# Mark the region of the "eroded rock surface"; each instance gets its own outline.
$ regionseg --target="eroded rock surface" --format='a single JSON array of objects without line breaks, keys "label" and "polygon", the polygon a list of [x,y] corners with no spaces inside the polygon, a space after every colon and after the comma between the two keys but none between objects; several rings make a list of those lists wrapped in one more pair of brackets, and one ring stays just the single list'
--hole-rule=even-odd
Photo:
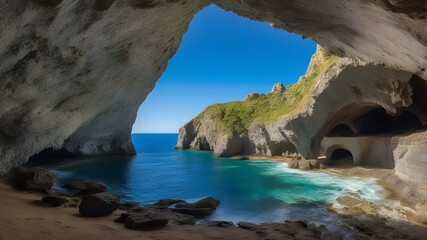
[{"label": "eroded rock surface", "polygon": [[[176,50],[194,14],[211,2],[200,0],[165,0],[143,1],[110,0],[90,1],[80,0],[72,1],[50,0],[0,0],[0,33],[1,37],[0,52],[0,148],[1,156],[0,175],[28,160],[30,156],[48,148],[64,149],[78,155],[120,154],[133,154],[134,150],[130,138],[130,132],[139,106],[150,92]],[[375,0],[371,1],[353,0],[338,1],[326,0],[319,4],[317,0],[295,1],[261,0],[214,0],[217,5],[249,18],[269,22],[275,27],[288,30],[312,38],[333,54],[343,57],[357,58],[365,62],[385,65],[388,69],[401,70],[426,78],[427,54],[426,1],[407,1]],[[220,147],[232,146],[237,149],[247,144],[239,142],[237,136],[226,140],[218,140]],[[205,148],[211,148],[206,139],[198,143]],[[226,155],[233,155],[236,151],[222,151]],[[269,152],[266,148],[257,152]]]},{"label": "eroded rock surface", "polygon": [[6,177],[6,181],[12,186],[18,189],[25,190],[32,190],[45,192],[51,189],[56,181],[56,176],[48,171],[47,169],[36,167],[38,168],[19,168],[12,171]]},{"label": "eroded rock surface", "polygon": [[30,156],[48,148],[64,149],[77,155],[126,154],[134,154],[130,134],[138,108],[152,89],[178,47],[194,14],[206,5],[207,1],[194,0],[186,1],[138,1],[112,0],[92,1],[0,0],[0,34],[1,38],[0,51],[0,175],[26,161]]}]

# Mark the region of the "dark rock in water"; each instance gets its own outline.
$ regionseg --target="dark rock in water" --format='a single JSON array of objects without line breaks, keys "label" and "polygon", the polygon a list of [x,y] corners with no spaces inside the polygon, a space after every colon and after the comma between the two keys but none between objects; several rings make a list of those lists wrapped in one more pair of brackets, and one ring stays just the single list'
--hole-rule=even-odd
[{"label": "dark rock in water", "polygon": [[81,202],[79,206],[79,211],[83,216],[90,217],[98,217],[105,216],[113,212],[119,208],[120,204],[120,200],[113,196],[108,193],[97,193],[83,197]]},{"label": "dark rock in water", "polygon": [[75,194],[78,196],[90,195],[91,194],[106,192],[108,189],[107,185],[101,182],[85,182],[76,181],[68,183],[67,183],[62,187],[69,190],[78,190],[79,192]]},{"label": "dark rock in water", "polygon": [[174,199],[162,199],[153,204],[154,205],[161,206],[165,206],[167,207],[174,204],[186,202],[184,200]]},{"label": "dark rock in water", "polygon": [[157,229],[163,227],[168,224],[169,220],[169,219],[163,216],[154,213],[148,212],[141,212],[139,213],[128,216],[125,222],[125,227],[130,229],[143,230],[150,230]]},{"label": "dark rock in water", "polygon": [[24,190],[47,191],[51,189],[54,184],[56,180],[55,175],[51,173],[47,170],[42,168],[37,167],[35,168],[20,168],[12,171],[7,177],[7,181],[14,187],[18,189]]},{"label": "dark rock in water", "polygon": [[148,206],[146,206],[142,208],[136,208],[129,211],[125,213],[121,214],[120,218],[114,221],[120,223],[125,223],[130,216],[135,215],[140,215],[144,216],[148,214],[153,216],[157,216],[157,218],[166,218],[169,220],[169,224],[178,225],[193,225],[196,223],[196,219],[192,216],[173,212],[168,208],[160,208],[152,207],[152,205]]},{"label": "dark rock in water", "polygon": [[219,206],[220,202],[220,201],[211,197],[208,197],[193,203],[189,203],[185,202],[176,204],[175,208],[172,209],[172,211],[188,215],[191,215],[197,218],[200,218],[212,215],[217,207]]},{"label": "dark rock in water", "polygon": [[130,210],[136,208],[140,206],[140,203],[138,202],[128,202],[121,204],[119,208],[119,209],[124,210]]},{"label": "dark rock in water", "polygon": [[186,208],[191,209],[206,208],[210,208],[215,209],[219,206],[220,202],[220,201],[212,197],[209,197],[205,198],[193,203],[190,203],[184,202],[176,204],[175,208]]},{"label": "dark rock in water", "polygon": [[53,207],[57,207],[62,205],[68,201],[68,198],[63,196],[47,196],[42,199],[43,202]]},{"label": "dark rock in water", "polygon": [[194,216],[197,219],[212,215],[214,213],[215,209],[211,208],[173,208],[172,211],[178,213]]},{"label": "dark rock in water", "polygon": [[205,225],[212,227],[216,227],[227,228],[235,227],[234,223],[230,221],[208,221],[210,222],[206,222]]}]

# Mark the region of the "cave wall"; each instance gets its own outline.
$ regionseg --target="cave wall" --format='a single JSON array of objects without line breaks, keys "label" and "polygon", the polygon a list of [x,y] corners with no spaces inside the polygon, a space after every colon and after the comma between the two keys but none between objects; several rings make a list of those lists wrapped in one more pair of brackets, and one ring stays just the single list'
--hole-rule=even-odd
[{"label": "cave wall", "polygon": [[96,1],[76,0],[70,1],[14,0],[0,0],[0,175],[26,161],[32,155],[48,148],[63,148],[78,155],[121,154],[133,154],[134,150],[130,138],[131,129],[135,119],[137,110],[166,68],[168,61],[176,51],[187,28],[194,14],[204,7],[208,2],[199,0],[189,1],[145,1]]},{"label": "cave wall", "polygon": [[[75,0],[0,0],[0,174],[27,161],[30,156],[47,148],[62,148],[79,155],[116,154],[133,154],[134,150],[130,138],[130,132],[139,106],[154,87],[157,80],[166,68],[168,61],[176,51],[193,16],[210,2],[201,0],[99,0],[95,1]],[[410,5],[403,1],[389,0],[325,0],[320,2],[316,0],[285,1],[275,0],[214,0],[219,6],[251,19],[271,22],[275,27],[288,30],[312,38],[331,52],[339,56],[357,58],[364,62],[381,64],[392,70],[399,79],[415,73],[426,79],[427,54],[426,1],[411,1]],[[301,145],[306,144],[311,136],[316,137],[316,133],[311,133],[296,142],[304,153],[311,152]],[[361,78],[349,77],[353,82],[359,81],[360,89],[368,86]],[[386,81],[392,74],[386,74],[378,79]],[[394,92],[380,93],[393,98]],[[288,126],[301,127],[295,123]]]},{"label": "cave wall", "polygon": [[219,6],[232,11],[242,16],[256,20],[270,22],[272,26],[302,35],[313,39],[332,54],[342,57],[356,58],[369,63],[384,64],[387,68],[399,69],[414,73],[426,79],[427,75],[426,69],[427,63],[427,2],[422,0],[407,1],[395,0],[321,0],[301,0],[291,1],[269,0],[214,0]]},{"label": "cave wall", "polygon": [[343,58],[334,64],[330,70],[326,72],[320,77],[313,90],[310,102],[306,106],[300,113],[290,117],[285,123],[286,134],[289,138],[296,146],[299,152],[306,158],[316,158],[319,156],[321,140],[335,127],[340,124],[345,124],[358,113],[361,114],[375,106],[384,108],[390,115],[397,114],[400,108],[412,106],[412,89],[409,82],[413,74],[405,71],[396,70]]}]

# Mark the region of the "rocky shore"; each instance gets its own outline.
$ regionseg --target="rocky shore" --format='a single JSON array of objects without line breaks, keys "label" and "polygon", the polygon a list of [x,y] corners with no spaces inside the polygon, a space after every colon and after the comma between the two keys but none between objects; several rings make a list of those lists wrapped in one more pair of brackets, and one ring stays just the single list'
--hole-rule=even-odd
[{"label": "rocky shore", "polygon": [[[137,202],[129,202],[123,203],[117,198],[108,193],[108,186],[102,183],[94,182],[71,182],[63,185],[68,191],[51,190],[56,177],[45,169],[37,168],[34,169],[19,169],[4,177],[0,187],[0,203],[7,212],[1,215],[0,219],[4,225],[6,230],[0,232],[0,239],[46,239],[71,239],[95,239],[104,236],[110,239],[134,239],[143,237],[145,239],[168,239],[172,236],[176,239],[209,239],[213,237],[217,239],[345,239],[349,237],[353,239],[422,239],[427,237],[427,229],[408,208],[407,211],[395,216],[386,216],[380,212],[384,206],[370,202],[365,202],[350,196],[344,196],[337,199],[337,206],[331,204],[329,211],[340,216],[337,225],[339,229],[331,230],[322,225],[318,226],[302,221],[285,221],[281,223],[265,223],[257,224],[244,222],[234,223],[226,221],[207,221],[205,217],[211,215],[220,204],[219,200],[209,197],[190,204],[180,199],[163,199],[153,204],[143,205]],[[371,177],[375,171],[364,171],[367,177]],[[354,174],[347,170],[338,170],[345,174]],[[25,236],[22,231],[28,232]],[[125,230],[132,229],[139,231]]]}]

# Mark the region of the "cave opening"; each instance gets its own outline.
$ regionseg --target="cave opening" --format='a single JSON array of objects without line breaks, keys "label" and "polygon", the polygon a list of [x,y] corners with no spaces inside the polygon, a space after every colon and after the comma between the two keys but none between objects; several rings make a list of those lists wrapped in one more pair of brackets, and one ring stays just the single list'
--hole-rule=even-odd
[{"label": "cave opening", "polygon": [[400,134],[408,132],[412,132],[423,128],[423,125],[417,115],[410,111],[406,110],[395,116],[388,115],[385,109],[381,108],[376,108],[359,117],[358,117],[353,121],[360,126],[359,133],[361,135],[369,135],[392,134]]},{"label": "cave opening", "polygon": [[354,136],[355,134],[353,131],[348,125],[344,124],[339,124],[331,130],[330,131],[327,135],[327,137],[345,137]]},{"label": "cave opening", "polygon": [[336,165],[343,166],[350,166],[354,165],[354,160],[353,155],[350,151],[343,148],[339,148],[334,150],[328,160],[324,162],[325,165],[332,166],[338,166]]},{"label": "cave opening", "polygon": [[177,133],[181,127],[199,114],[211,104],[244,101],[246,97],[254,93],[264,96],[270,93],[273,86],[279,82],[286,86],[294,84],[307,70],[311,57],[316,51],[317,45],[312,39],[277,28],[267,22],[258,22],[225,10],[215,5],[210,5],[196,14],[182,40],[176,53],[170,60],[166,69],[150,94],[140,107],[132,130],[133,134],[146,133]]},{"label": "cave opening", "polygon": [[345,149],[336,149],[331,155],[330,159],[333,160],[349,160],[353,161],[353,156],[351,152]]},{"label": "cave opening", "polygon": [[27,165],[31,166],[32,165],[38,165],[44,162],[48,161],[55,161],[59,159],[68,159],[75,158],[78,156],[63,148],[59,149],[49,148],[47,148],[34,155],[29,158]]}]

